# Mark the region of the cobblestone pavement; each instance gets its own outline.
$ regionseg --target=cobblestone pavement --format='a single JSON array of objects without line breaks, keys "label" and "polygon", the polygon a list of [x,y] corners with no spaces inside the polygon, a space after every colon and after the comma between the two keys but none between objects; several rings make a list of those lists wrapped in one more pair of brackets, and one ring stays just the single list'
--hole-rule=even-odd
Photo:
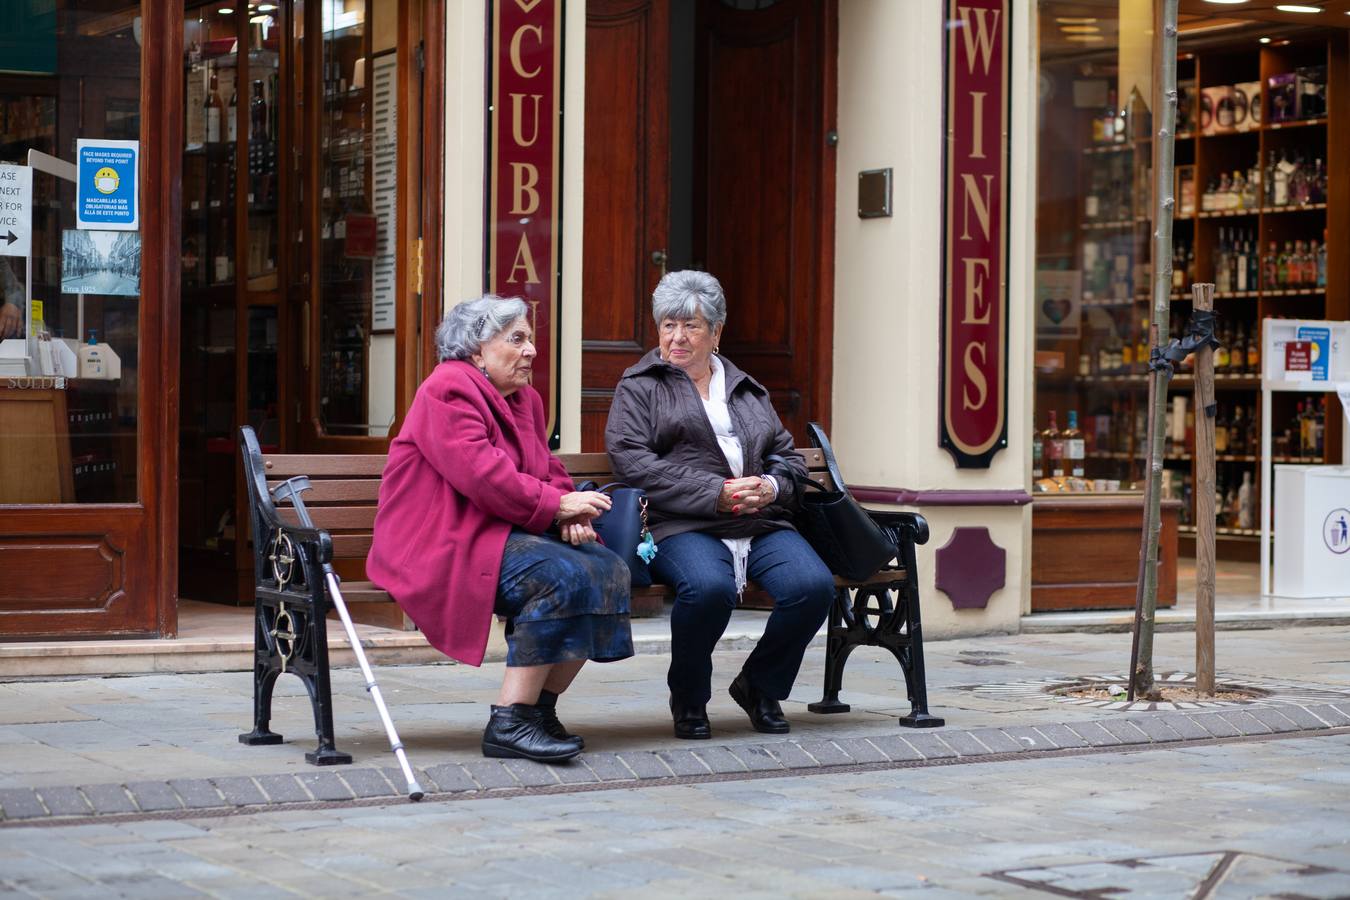
[{"label": "cobblestone pavement", "polygon": [[0,887],[15,896],[128,898],[326,896],[471,897],[725,897],[980,896],[1161,897],[1350,897],[1350,734],[1189,747],[841,774],[813,774],[530,796],[280,811],[222,817],[0,828]]},{"label": "cobblestone pavement", "polygon": [[[930,708],[947,721],[941,730],[898,729],[895,717],[909,711],[897,665],[889,656],[866,650],[855,651],[845,675],[844,699],[854,706],[848,713],[823,717],[804,708],[819,696],[823,652],[812,649],[786,710],[794,725],[789,741],[754,734],[724,691],[745,656],[745,649],[718,651],[711,714],[715,740],[700,746],[671,737],[663,675],[669,658],[658,654],[587,669],[559,707],[565,722],[588,739],[588,752],[576,766],[550,768],[484,760],[477,749],[482,724],[501,677],[500,665],[382,667],[378,676],[414,765],[421,768],[427,789],[441,793],[553,787],[589,782],[730,776],[749,771],[820,771],[843,766],[928,763],[1018,753],[1142,745],[1333,729],[1350,725],[1349,627],[1328,627],[1223,633],[1218,648],[1221,679],[1267,689],[1268,696],[1253,704],[1195,706],[1174,712],[1119,708],[1124,704],[1071,702],[1045,691],[1075,678],[1120,673],[1128,651],[1128,636],[1104,634],[1043,634],[932,642],[927,645]],[[402,790],[383,732],[355,669],[333,674],[338,745],[356,758],[353,766],[318,769],[305,764],[302,751],[313,748],[308,704],[296,679],[280,680],[272,725],[289,739],[280,746],[242,747],[235,736],[249,727],[251,680],[247,673],[0,682],[0,822],[95,815],[162,813],[390,797]],[[1194,651],[1190,634],[1159,634],[1156,659],[1159,670],[1183,669]]]}]

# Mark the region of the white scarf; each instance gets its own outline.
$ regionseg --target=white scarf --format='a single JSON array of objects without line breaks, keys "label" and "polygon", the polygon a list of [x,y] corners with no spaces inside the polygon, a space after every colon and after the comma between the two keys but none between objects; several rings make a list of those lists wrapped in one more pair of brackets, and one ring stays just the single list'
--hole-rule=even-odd
[{"label": "white scarf", "polygon": [[[725,372],[724,368],[717,356],[710,357],[711,375],[708,399],[702,399],[703,406],[721,450],[734,477],[742,477],[744,470],[744,450],[741,442],[734,432],[733,421],[729,411]],[[736,589],[738,597],[742,594],[747,583],[748,556],[752,538],[722,538],[732,556]]]}]

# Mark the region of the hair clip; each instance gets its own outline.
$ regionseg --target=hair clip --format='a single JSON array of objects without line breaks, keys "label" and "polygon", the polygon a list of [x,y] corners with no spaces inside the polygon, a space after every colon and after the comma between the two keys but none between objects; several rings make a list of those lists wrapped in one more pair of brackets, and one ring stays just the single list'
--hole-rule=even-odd
[{"label": "hair clip", "polygon": [[482,315],[476,320],[474,331],[474,336],[481,340],[483,327],[484,327],[487,321],[487,315]]}]

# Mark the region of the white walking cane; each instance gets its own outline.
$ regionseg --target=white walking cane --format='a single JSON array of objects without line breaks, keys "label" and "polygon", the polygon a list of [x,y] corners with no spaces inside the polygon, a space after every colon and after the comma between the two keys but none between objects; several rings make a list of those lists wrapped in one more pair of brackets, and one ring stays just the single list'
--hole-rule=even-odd
[{"label": "white walking cane", "polygon": [[[388,739],[406,780],[409,799],[418,802],[425,796],[408,762],[403,745],[398,735],[371,669],[340,590],[340,581],[329,562],[323,562],[322,568],[329,594],[343,625],[351,647],[365,679],[366,689],[372,697],[387,734]],[[271,490],[276,501],[290,500],[302,525],[307,528],[315,527],[299,493],[311,487],[308,477],[300,476],[289,479]]]}]

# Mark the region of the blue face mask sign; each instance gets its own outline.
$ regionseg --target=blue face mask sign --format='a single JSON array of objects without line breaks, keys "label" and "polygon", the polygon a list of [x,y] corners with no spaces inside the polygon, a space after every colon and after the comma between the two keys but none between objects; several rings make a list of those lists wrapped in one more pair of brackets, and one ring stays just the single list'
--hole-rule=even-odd
[{"label": "blue face mask sign", "polygon": [[77,228],[103,230],[139,230],[138,183],[139,141],[80,139],[77,143]]}]

